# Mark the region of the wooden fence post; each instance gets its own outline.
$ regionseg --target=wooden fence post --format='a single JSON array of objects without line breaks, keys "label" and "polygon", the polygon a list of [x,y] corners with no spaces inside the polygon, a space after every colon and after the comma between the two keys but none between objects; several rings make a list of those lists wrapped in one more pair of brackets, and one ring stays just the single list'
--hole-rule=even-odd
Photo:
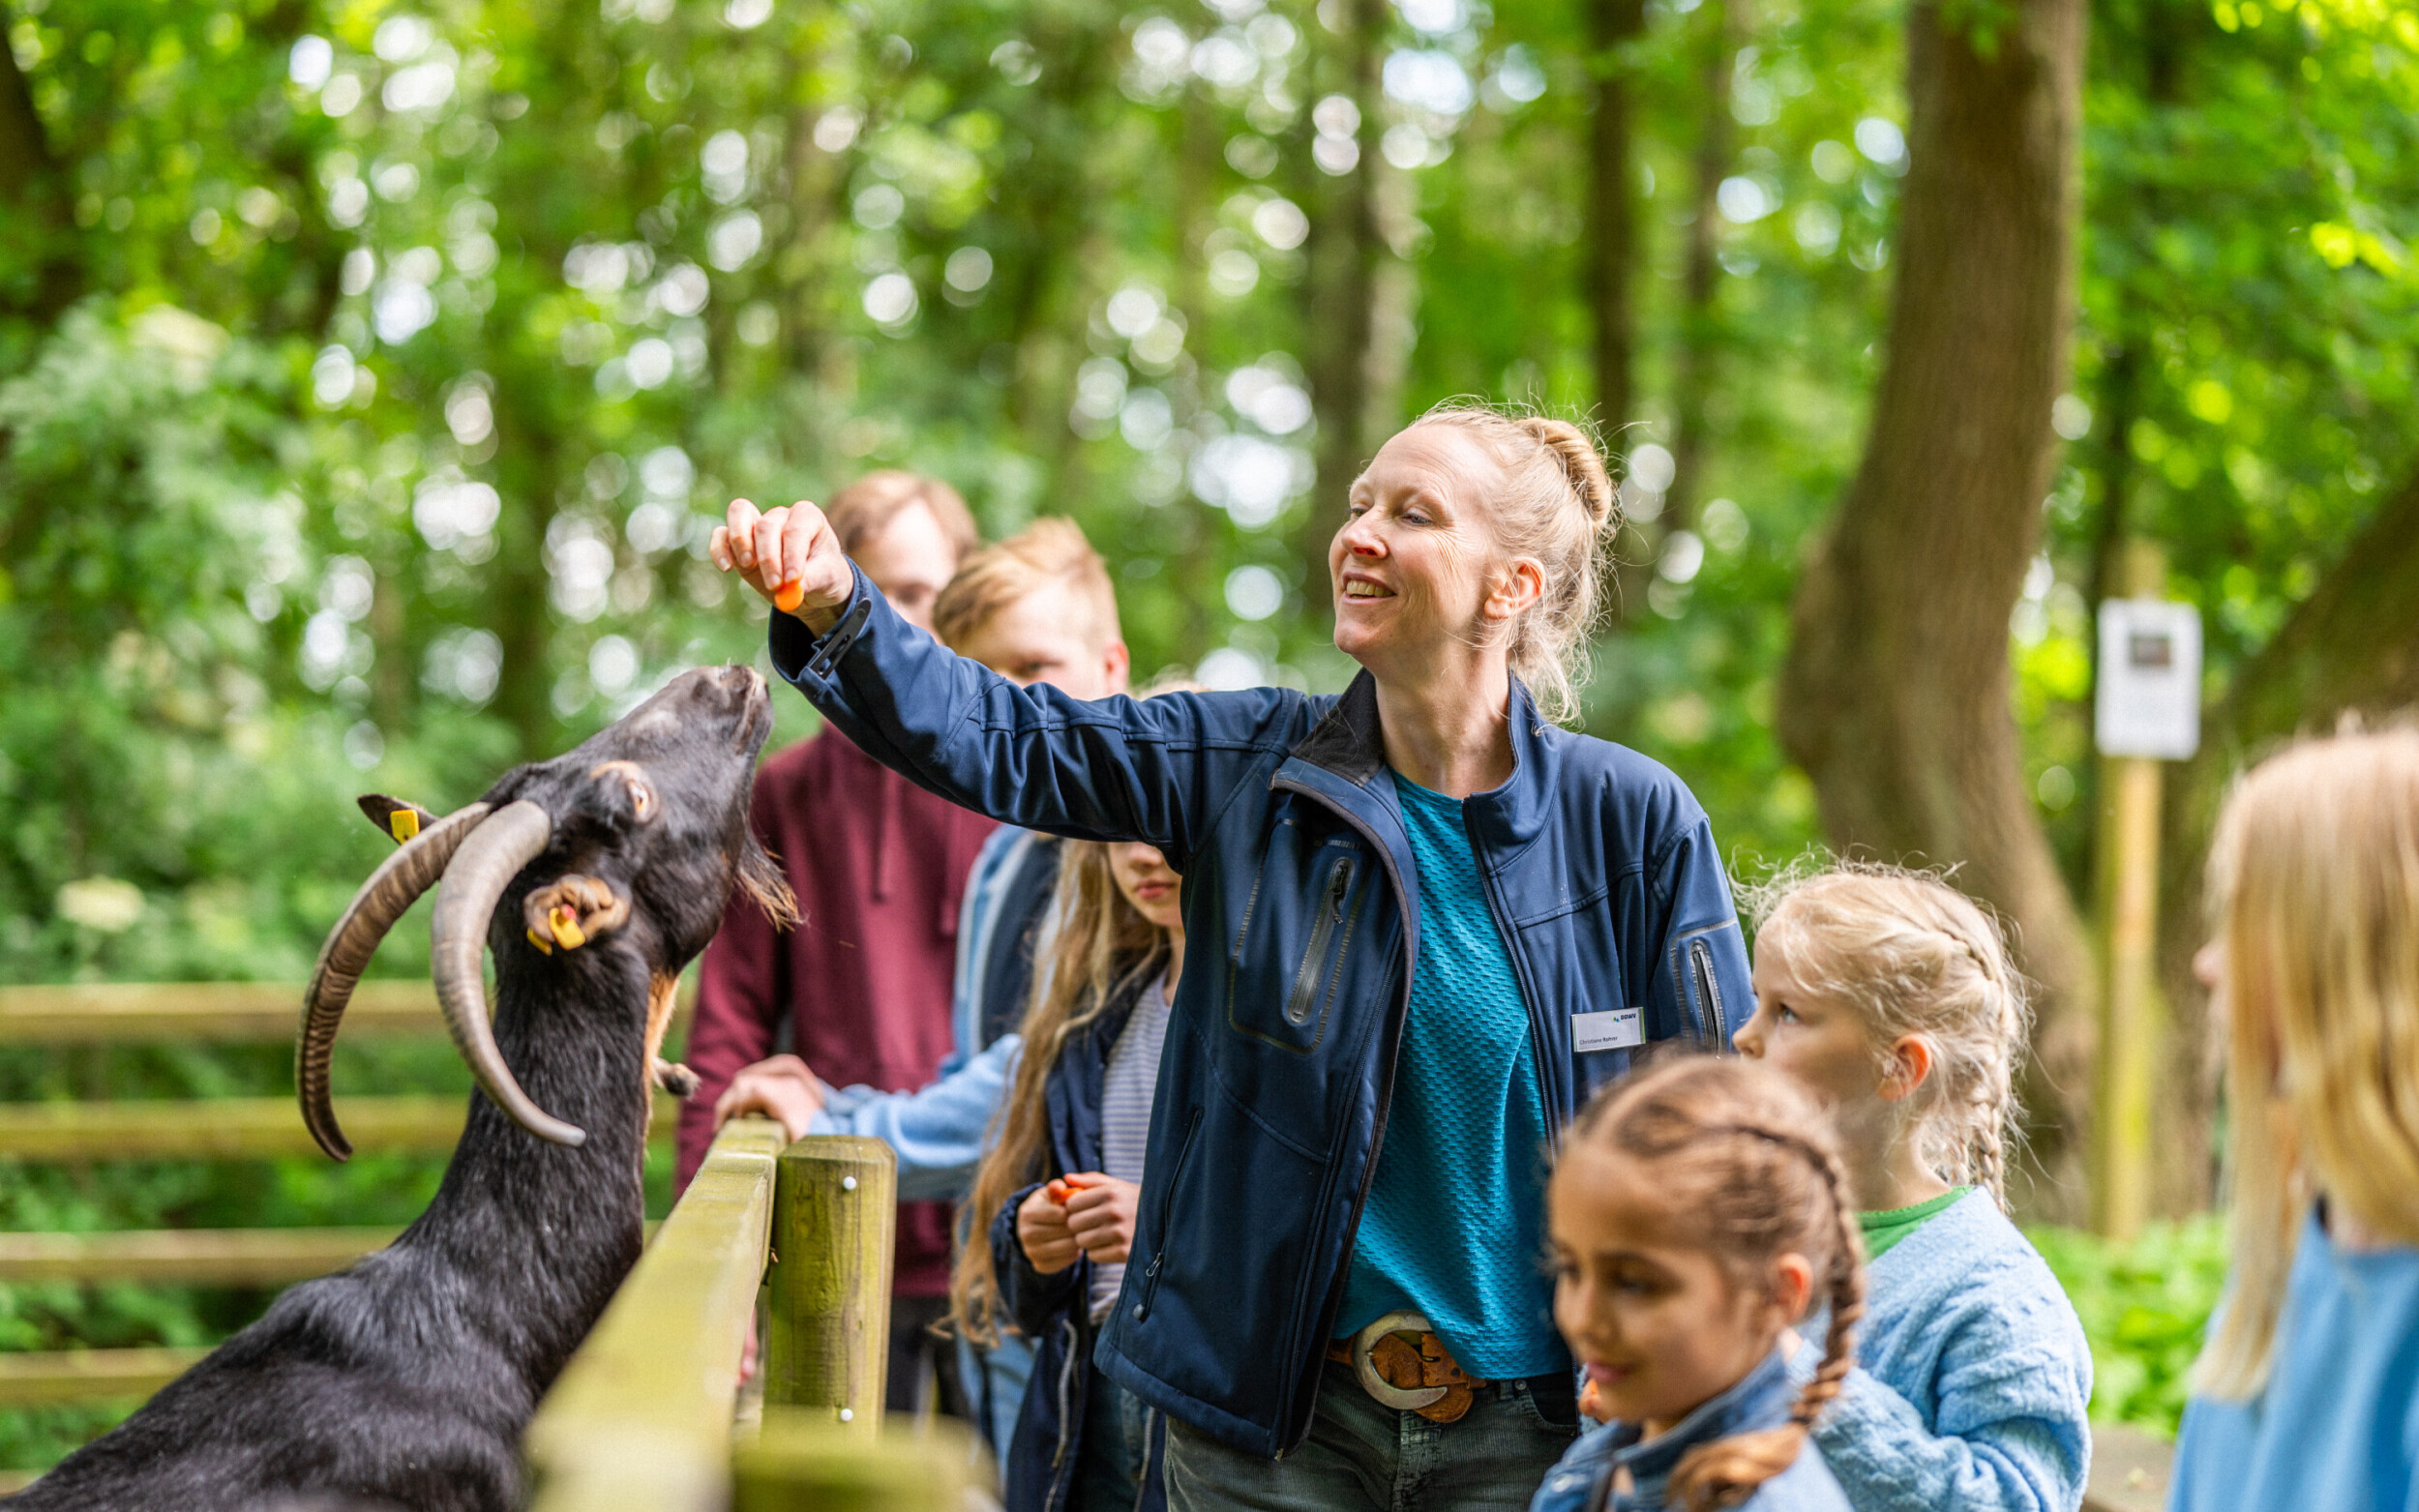
[{"label": "wooden fence post", "polygon": [[832,1424],[826,1412],[769,1408],[759,1438],[734,1450],[732,1512],[964,1512],[976,1482],[979,1453],[974,1437],[960,1424],[940,1419],[911,1431],[867,1432]]},{"label": "wooden fence post", "polygon": [[[2102,756],[2096,898],[2103,970],[2093,1127],[2092,1218],[2095,1230],[2118,1240],[2132,1239],[2141,1230],[2150,1211],[2151,1122],[2158,1054],[2165,1018],[2156,966],[2163,765],[2155,756],[2110,755]],[[2131,541],[2120,556],[2117,592],[2127,599],[2163,599],[2165,595],[2165,566],[2163,551],[2152,542]]]},{"label": "wooden fence post", "polygon": [[869,1434],[879,1425],[885,1392],[895,1221],[896,1157],[887,1144],[870,1138],[811,1137],[789,1145],[779,1159],[776,1178],[763,1400],[768,1408],[828,1408],[836,1422]]}]

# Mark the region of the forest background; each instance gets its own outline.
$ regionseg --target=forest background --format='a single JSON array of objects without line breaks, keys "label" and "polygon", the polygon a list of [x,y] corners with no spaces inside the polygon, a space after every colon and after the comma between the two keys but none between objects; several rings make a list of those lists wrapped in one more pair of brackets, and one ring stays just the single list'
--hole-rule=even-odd
[{"label": "forest background", "polygon": [[[1138,668],[1334,690],[1349,670],[1327,643],[1322,549],[1360,460],[1427,404],[1466,395],[1596,416],[1624,479],[1619,607],[1602,628],[1582,723],[1670,763],[1701,796],[1743,881],[1820,846],[1946,867],[2015,924],[2042,996],[2026,1209],[2076,1218],[2092,1054],[2093,617],[2129,539],[2156,540],[2208,637],[2203,752],[2167,783],[2160,1206],[2203,1207],[2215,1175],[2204,1008],[2186,969],[2213,806],[2245,756],[2286,735],[2419,697],[2419,452],[2410,433],[2419,205],[2419,14],[2384,0],[11,0],[0,60],[0,981],[302,979],[322,932],[380,850],[348,799],[380,788],[446,809],[608,721],[685,665],[762,656],[762,614],[701,560],[725,499],[817,497],[876,465],[928,469],[958,485],[995,536],[1045,512],[1072,515],[1113,562]],[[434,1166],[400,1158],[334,1173],[300,1165],[0,1171],[9,1228],[400,1220],[427,1199]],[[2149,1260],[2075,1252],[2069,1276],[2133,1267],[2135,1290],[2104,1307],[2104,1398],[2160,1419],[2220,1260],[2206,1228],[2159,1233]],[[258,1294],[0,1288],[0,1347],[208,1341],[258,1310]],[[0,1093],[15,1098],[280,1089],[281,1056],[190,1049],[8,1052]],[[352,1084],[464,1086],[439,1052],[347,1050]],[[0,1463],[40,1461],[95,1421],[60,1411],[0,1418]],[[380,968],[414,974],[426,941],[407,922]],[[813,727],[802,701],[783,698],[783,740]]]}]

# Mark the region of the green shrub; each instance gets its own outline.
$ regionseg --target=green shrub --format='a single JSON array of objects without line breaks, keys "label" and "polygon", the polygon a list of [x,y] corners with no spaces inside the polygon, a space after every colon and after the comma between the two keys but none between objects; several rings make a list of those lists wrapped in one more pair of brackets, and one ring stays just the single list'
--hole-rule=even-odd
[{"label": "green shrub", "polygon": [[2078,1230],[2043,1227],[2027,1231],[2072,1298],[2091,1345],[2095,1377],[2091,1409],[2095,1421],[2124,1424],[2173,1437],[2186,1398],[2185,1378],[2199,1349],[2207,1320],[2223,1288],[2227,1264],[2223,1217],[2208,1213],[2179,1223],[2153,1226],[2133,1242],[2116,1242]]}]

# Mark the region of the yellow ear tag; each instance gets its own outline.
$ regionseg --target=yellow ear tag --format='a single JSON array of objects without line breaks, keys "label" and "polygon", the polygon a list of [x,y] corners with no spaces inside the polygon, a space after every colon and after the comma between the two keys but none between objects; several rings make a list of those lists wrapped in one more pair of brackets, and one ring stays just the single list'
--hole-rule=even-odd
[{"label": "yellow ear tag", "polygon": [[389,815],[389,828],[395,840],[400,844],[413,839],[421,830],[418,813],[408,808],[399,808]]},{"label": "yellow ear tag", "polygon": [[529,943],[549,957],[553,953],[553,947],[547,939],[538,934],[534,929],[524,929],[524,934]]},{"label": "yellow ear tag", "polygon": [[565,904],[558,904],[550,910],[549,926],[556,943],[566,949],[578,949],[586,942],[586,937],[579,924],[576,910]]}]

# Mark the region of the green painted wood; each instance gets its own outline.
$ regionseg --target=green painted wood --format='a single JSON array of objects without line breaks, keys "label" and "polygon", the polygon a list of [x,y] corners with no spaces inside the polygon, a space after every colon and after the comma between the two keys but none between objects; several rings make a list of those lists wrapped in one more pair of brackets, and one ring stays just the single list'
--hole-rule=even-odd
[{"label": "green painted wood", "polygon": [[912,1430],[891,1429],[866,1434],[831,1422],[828,1412],[806,1408],[769,1408],[758,1438],[734,1451],[732,1512],[958,1512],[976,1503],[970,1494],[991,1479],[978,1440],[964,1425],[940,1419]]},{"label": "green painted wood", "polygon": [[211,1351],[205,1349],[146,1348],[0,1353],[0,1408],[147,1398]]},{"label": "green painted wood", "polygon": [[700,1171],[541,1408],[523,1441],[538,1486],[531,1512],[723,1512],[730,1493],[730,1447],[741,1355],[752,1324],[772,1222],[775,1164],[784,1137],[770,1120],[742,1117],[724,1127]]},{"label": "green painted wood", "polygon": [[353,1228],[134,1231],[91,1233],[37,1232],[0,1234],[0,1284],[109,1281],[217,1286],[272,1286],[327,1274],[393,1242],[400,1228]]},{"label": "green painted wood", "polygon": [[879,1423],[884,1399],[895,1226],[896,1156],[885,1143],[874,1139],[832,1136],[802,1139],[781,1153],[776,1190],[765,1353],[765,1408],[818,1408],[828,1414],[827,1420],[869,1432]]},{"label": "green painted wood", "polygon": [[[57,1102],[0,1104],[0,1159],[56,1162],[159,1159],[231,1160],[318,1155],[291,1097],[109,1102]],[[338,1119],[359,1152],[441,1152],[450,1150],[459,1140],[467,1104],[462,1096],[400,1096],[338,1099]],[[668,1143],[672,1138],[678,1105],[668,1097],[659,1097],[650,1139]]]}]

